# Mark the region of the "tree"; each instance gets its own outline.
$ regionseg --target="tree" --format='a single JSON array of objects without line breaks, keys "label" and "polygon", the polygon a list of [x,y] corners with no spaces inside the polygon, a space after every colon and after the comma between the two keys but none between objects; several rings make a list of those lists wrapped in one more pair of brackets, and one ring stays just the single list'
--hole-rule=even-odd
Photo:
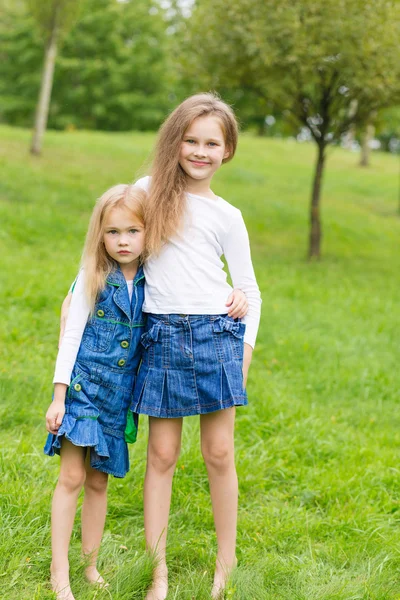
[{"label": "tree", "polygon": [[307,127],[317,148],[317,157],[312,187],[310,209],[309,258],[320,258],[322,231],[320,213],[321,189],[328,145],[338,141],[352,124],[364,125],[373,111],[394,104],[400,96],[400,55],[398,41],[400,37],[400,3],[395,0],[274,0],[230,0],[229,4],[223,0],[199,0],[187,27],[186,42],[196,49],[194,61],[187,51],[182,60],[188,73],[193,72],[210,86],[220,89],[225,87],[250,89],[282,112],[294,125]]},{"label": "tree", "polygon": [[4,0],[0,0],[1,4],[0,35],[0,121],[26,127],[30,127],[32,123],[32,117],[40,83],[40,74],[37,67],[41,60],[43,53],[41,39],[34,20],[27,12],[25,2],[13,2],[12,6]]},{"label": "tree", "polygon": [[376,111],[373,111],[370,115],[367,121],[364,125],[361,135],[361,147],[360,166],[364,167],[368,167],[370,163],[371,143],[374,137],[375,131],[375,126],[374,122],[376,118]]},{"label": "tree", "polygon": [[56,127],[74,126],[87,128],[119,131],[137,129],[155,129],[160,123],[169,107],[167,78],[169,73],[166,62],[167,46],[166,25],[164,11],[155,0],[147,0],[118,2],[114,0],[86,0],[86,10],[82,13],[79,22],[65,39],[62,54],[58,59],[50,121]]},{"label": "tree", "polygon": [[40,91],[37,106],[31,149],[31,153],[39,155],[41,152],[42,140],[47,124],[53,80],[55,62],[57,53],[57,48],[61,34],[66,32],[71,26],[77,16],[80,5],[79,0],[28,0],[28,4],[31,12],[38,24],[42,32],[44,38],[45,52]]},{"label": "tree", "polygon": [[[156,0],[127,1],[107,0],[84,0],[75,26],[62,31],[62,52],[57,52],[47,126],[56,129],[77,128],[126,131],[132,129],[153,130],[157,128],[170,108],[176,103],[178,97],[184,97],[186,93],[177,86],[174,35],[170,33],[171,19]],[[30,126],[40,87],[40,64],[43,54],[43,35],[31,13],[27,12],[26,3],[20,0],[21,6],[17,11],[17,0],[0,0],[0,6],[5,2],[11,3],[4,12],[4,18],[0,19],[0,122],[26,127]],[[180,17],[178,13],[174,17],[174,24],[178,25]]]},{"label": "tree", "polygon": [[375,124],[376,126],[376,136],[380,142],[383,150],[395,153],[400,151],[400,105],[379,112],[376,118]]}]

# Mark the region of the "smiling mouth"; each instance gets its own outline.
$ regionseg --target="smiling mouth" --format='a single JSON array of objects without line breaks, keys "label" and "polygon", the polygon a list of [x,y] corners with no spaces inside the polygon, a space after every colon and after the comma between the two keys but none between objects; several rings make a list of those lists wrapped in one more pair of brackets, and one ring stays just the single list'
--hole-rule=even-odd
[{"label": "smiling mouth", "polygon": [[210,163],[202,161],[201,161],[190,160],[188,161],[197,166],[206,166],[210,165]]}]

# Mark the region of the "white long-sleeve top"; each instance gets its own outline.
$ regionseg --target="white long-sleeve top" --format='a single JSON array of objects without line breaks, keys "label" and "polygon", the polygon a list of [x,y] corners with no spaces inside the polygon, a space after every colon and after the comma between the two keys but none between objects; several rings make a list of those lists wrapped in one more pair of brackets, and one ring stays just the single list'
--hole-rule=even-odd
[{"label": "white long-sleeve top", "polygon": [[[233,288],[227,283],[227,276],[221,256],[225,256],[234,288],[240,289],[245,293],[249,303],[249,311],[243,321],[246,325],[245,342],[254,347],[260,319],[261,299],[252,264],[248,234],[240,210],[236,208],[220,197],[209,198],[188,193],[186,212],[182,229],[179,233],[164,244],[159,254],[148,259],[144,266],[146,282],[145,291],[144,312],[159,314],[228,314],[226,301]],[[150,177],[144,177],[134,184],[147,191],[150,183]]]},{"label": "white long-sleeve top", "polygon": [[[233,288],[228,284],[221,256],[225,256],[234,287],[240,289],[245,293],[249,303],[249,311],[243,321],[246,325],[245,342],[254,347],[260,319],[261,299],[252,264],[248,234],[240,211],[219,197],[212,199],[187,193],[187,208],[182,231],[163,246],[159,255],[151,258],[144,264],[145,282],[145,301],[143,307],[144,312],[159,314],[227,314],[228,308],[225,303]],[[63,339],[58,353],[53,383],[62,383],[69,385],[71,375],[89,314],[89,307],[85,296],[84,273],[81,269],[76,282]],[[150,177],[144,177],[135,184],[147,191],[150,181]],[[130,295],[133,282],[127,282]]]}]

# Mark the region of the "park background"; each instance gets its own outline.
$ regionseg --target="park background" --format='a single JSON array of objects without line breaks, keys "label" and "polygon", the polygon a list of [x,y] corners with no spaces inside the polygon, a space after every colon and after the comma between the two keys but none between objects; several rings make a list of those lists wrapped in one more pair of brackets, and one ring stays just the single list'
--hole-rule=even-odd
[{"label": "park background", "polygon": [[[236,438],[240,496],[237,568],[225,596],[239,600],[395,600],[400,598],[399,395],[400,386],[399,185],[400,94],[399,85],[399,3],[395,1],[321,0],[200,0],[193,2],[90,0],[0,0],[0,213],[1,217],[0,440],[0,599],[37,600],[54,598],[47,583],[50,558],[50,503],[58,471],[58,460],[43,456],[44,415],[51,397],[51,381],[56,353],[60,303],[77,271],[88,220],[95,199],[111,184],[131,181],[146,172],[156,130],[167,113],[188,94],[213,89],[234,105],[243,128],[236,158],[216,174],[214,191],[242,210],[250,234],[254,264],[263,297],[261,325],[248,385],[250,406],[238,412]],[[216,550],[206,472],[200,456],[197,419],[185,420],[182,453],[176,471],[169,534],[170,600],[208,599]],[[77,598],[142,599],[151,576],[143,546],[142,495],[147,427],[142,418],[139,440],[131,449],[131,471],[125,480],[110,480],[109,510],[101,556],[101,568],[111,588],[95,591],[84,584],[79,554],[79,518],[75,526],[71,552],[72,588]],[[54,44],[57,50],[47,129],[36,148],[31,138],[45,58]]]}]

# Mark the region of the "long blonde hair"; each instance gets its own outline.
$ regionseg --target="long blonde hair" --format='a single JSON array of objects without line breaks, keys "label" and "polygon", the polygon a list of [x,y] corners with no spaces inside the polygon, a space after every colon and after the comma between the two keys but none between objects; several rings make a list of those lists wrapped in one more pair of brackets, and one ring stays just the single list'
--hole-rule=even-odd
[{"label": "long blonde hair", "polygon": [[233,110],[214,93],[203,93],[189,97],[178,106],[167,118],[161,127],[155,149],[155,153],[151,173],[152,177],[145,209],[147,227],[146,232],[146,256],[159,251],[163,242],[171,238],[180,228],[186,203],[185,191],[186,183],[186,175],[179,163],[179,157],[181,145],[185,132],[193,121],[198,117],[212,115],[219,118],[229,156],[222,161],[225,163],[232,159],[236,150],[238,135],[238,125]]},{"label": "long blonde hair", "polygon": [[93,210],[89,224],[82,256],[81,263],[85,273],[85,292],[92,314],[99,293],[105,286],[107,276],[115,267],[116,263],[107,253],[103,242],[104,232],[104,224],[108,215],[112,209],[122,206],[127,208],[145,226],[144,208],[147,195],[145,191],[133,185],[119,184],[107,190],[97,201]]}]

